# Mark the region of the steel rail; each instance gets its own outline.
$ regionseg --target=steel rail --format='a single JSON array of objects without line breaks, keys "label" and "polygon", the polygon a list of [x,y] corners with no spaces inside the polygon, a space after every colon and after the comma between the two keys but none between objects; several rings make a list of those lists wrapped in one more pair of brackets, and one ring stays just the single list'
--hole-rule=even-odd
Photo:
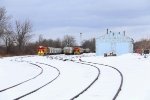
[{"label": "steel rail", "polygon": [[92,62],[82,61],[80,62],[86,62],[87,63],[101,65],[106,66],[115,70],[120,74],[121,80],[119,87],[117,91],[112,100],[116,100],[116,99],[118,96],[122,88],[123,84],[123,75],[121,71],[115,67],[109,65],[96,63]]},{"label": "steel rail", "polygon": [[53,68],[57,70],[58,74],[55,78],[43,85],[36,89],[25,94],[14,99],[12,100],[18,100],[27,96],[38,91],[39,90],[48,85],[54,81],[59,77],[60,73],[59,69],[51,65],[45,63],[35,62],[41,64],[46,65]]},{"label": "steel rail", "polygon": [[[41,69],[40,73],[39,73],[35,76],[24,81],[14,85],[8,87],[4,89],[1,89],[0,92],[4,92],[5,91],[13,88],[23,84],[36,78],[42,74],[43,72],[43,68],[42,68],[38,65],[37,64],[29,63],[30,64],[36,66]],[[23,61],[19,61],[17,62],[21,62]],[[15,59],[15,61],[16,61],[16,60]]]}]

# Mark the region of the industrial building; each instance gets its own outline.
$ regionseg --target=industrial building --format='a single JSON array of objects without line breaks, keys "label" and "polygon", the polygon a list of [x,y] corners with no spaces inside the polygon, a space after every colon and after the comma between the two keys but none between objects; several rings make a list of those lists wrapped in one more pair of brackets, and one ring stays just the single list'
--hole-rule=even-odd
[{"label": "industrial building", "polygon": [[96,55],[98,56],[102,56],[106,54],[108,55],[111,54],[119,55],[127,53],[133,53],[133,46],[134,40],[132,38],[128,37],[125,35],[125,31],[121,33],[120,32],[116,33],[114,33],[110,31],[109,32],[107,28],[107,33],[104,35],[97,38],[96,39]]}]

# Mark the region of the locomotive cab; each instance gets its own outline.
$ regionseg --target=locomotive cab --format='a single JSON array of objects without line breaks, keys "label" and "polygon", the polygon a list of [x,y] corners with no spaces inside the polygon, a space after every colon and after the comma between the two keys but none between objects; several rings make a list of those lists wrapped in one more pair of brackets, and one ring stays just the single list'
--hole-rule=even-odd
[{"label": "locomotive cab", "polygon": [[74,50],[74,55],[80,55],[80,51],[81,51],[79,47],[75,47]]},{"label": "locomotive cab", "polygon": [[47,47],[41,46],[40,46],[38,48],[38,54],[39,56],[43,56],[47,54]]}]

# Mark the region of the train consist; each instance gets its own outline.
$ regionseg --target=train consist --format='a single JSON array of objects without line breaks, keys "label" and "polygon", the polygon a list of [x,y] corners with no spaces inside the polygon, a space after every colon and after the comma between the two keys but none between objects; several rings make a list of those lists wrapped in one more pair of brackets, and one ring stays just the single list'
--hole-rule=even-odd
[{"label": "train consist", "polygon": [[90,49],[88,48],[84,49],[80,47],[69,47],[59,48],[49,47],[39,46],[37,50],[38,54],[39,55],[43,56],[44,55],[54,55],[59,54],[74,55],[79,55],[83,53],[89,53],[90,51]]}]

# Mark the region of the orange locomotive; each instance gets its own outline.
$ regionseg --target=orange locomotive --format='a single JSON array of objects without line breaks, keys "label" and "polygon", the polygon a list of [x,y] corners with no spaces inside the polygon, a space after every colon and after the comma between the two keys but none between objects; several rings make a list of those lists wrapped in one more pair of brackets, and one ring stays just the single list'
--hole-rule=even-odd
[{"label": "orange locomotive", "polygon": [[47,47],[41,46],[39,46],[38,49],[38,55],[42,56],[47,54],[47,49],[48,51]]},{"label": "orange locomotive", "polygon": [[75,56],[76,55],[80,55],[81,51],[80,53],[81,49],[82,48],[76,47],[75,46],[73,50]]}]

